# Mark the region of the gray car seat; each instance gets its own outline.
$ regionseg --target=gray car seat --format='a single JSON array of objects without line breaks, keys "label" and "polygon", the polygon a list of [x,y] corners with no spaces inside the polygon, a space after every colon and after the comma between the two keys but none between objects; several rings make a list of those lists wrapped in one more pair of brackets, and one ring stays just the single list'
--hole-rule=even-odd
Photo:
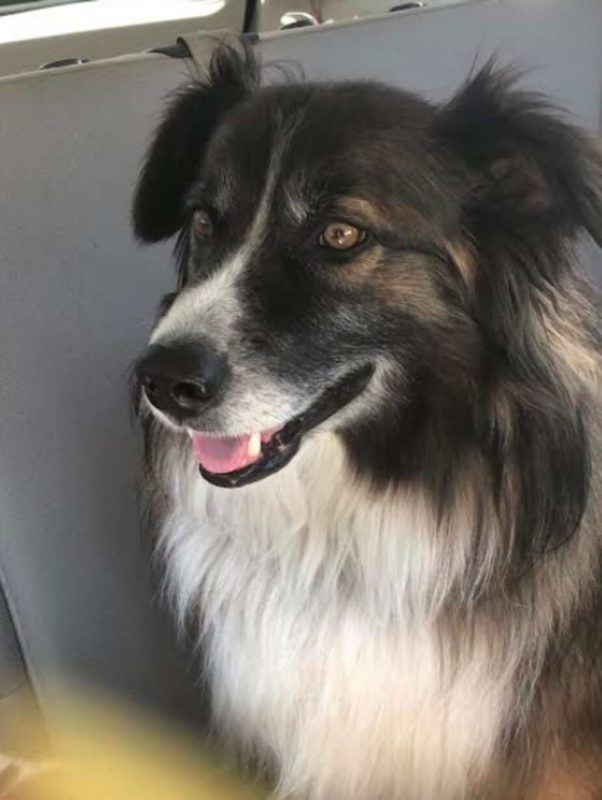
[{"label": "gray car seat", "polygon": [[[176,647],[149,571],[149,549],[138,530],[134,480],[140,440],[128,419],[127,376],[129,364],[146,340],[159,297],[173,285],[170,245],[147,248],[136,246],[129,228],[130,195],[142,155],[168,92],[202,68],[213,43],[192,35],[167,55],[146,54],[0,80],[0,643],[0,727],[9,741],[4,707],[37,704],[50,731],[55,718],[52,689],[55,677],[75,676],[152,705],[183,719],[189,717],[194,674],[186,655]],[[439,99],[449,94],[466,76],[474,62],[497,51],[502,62],[515,61],[531,69],[524,82],[550,94],[588,128],[599,130],[602,63],[602,5],[599,0],[545,0],[483,0],[460,5],[268,36],[256,42],[265,62],[280,58],[300,63],[309,79],[373,77],[396,83]],[[600,280],[602,267],[591,251],[590,266]]]}]

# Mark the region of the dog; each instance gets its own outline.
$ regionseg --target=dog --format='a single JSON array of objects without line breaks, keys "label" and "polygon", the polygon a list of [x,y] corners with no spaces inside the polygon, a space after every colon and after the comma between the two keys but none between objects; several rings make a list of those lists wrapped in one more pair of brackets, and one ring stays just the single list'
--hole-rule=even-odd
[{"label": "dog", "polygon": [[210,687],[212,727],[226,747],[272,780],[276,796],[321,800],[589,800],[602,797],[602,586],[600,352],[592,290],[578,272],[577,244],[585,234],[602,244],[602,159],[596,140],[575,128],[541,96],[521,89],[516,72],[489,61],[442,105],[377,82],[314,83],[291,79],[263,86],[251,46],[219,45],[205,79],[176,93],[153,138],[135,192],[132,220],[139,240],[153,243],[176,235],[177,290],[164,299],[150,342],[135,366],[136,395],[147,438],[143,477],[145,507],[179,626],[198,625],[204,674]]}]

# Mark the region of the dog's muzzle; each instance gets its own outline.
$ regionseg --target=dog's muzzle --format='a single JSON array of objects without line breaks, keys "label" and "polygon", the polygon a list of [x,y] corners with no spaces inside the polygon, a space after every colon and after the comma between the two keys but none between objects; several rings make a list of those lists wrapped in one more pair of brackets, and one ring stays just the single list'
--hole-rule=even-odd
[{"label": "dog's muzzle", "polygon": [[358,396],[366,387],[374,371],[373,365],[364,365],[351,370],[324,390],[305,410],[281,426],[264,431],[233,436],[223,433],[202,431],[202,416],[206,410],[219,404],[222,400],[230,374],[227,358],[221,355],[207,342],[180,341],[176,343],[151,345],[137,364],[136,373],[141,389],[151,406],[186,431],[190,436],[193,454],[203,477],[209,482],[221,487],[235,488],[259,480],[282,469],[297,453],[304,435],[332,416]]}]

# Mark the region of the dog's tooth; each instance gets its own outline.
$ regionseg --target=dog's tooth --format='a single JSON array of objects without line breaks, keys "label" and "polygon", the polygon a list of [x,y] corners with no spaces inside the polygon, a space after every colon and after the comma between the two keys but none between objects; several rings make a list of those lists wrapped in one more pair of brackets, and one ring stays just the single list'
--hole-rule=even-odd
[{"label": "dog's tooth", "polygon": [[255,433],[250,437],[248,445],[248,456],[255,458],[260,454],[261,450],[261,437],[259,433]]}]

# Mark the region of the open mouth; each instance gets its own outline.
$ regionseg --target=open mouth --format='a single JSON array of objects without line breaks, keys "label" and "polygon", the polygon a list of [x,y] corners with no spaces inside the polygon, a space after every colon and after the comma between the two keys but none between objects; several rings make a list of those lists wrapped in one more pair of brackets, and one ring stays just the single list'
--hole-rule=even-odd
[{"label": "open mouth", "polygon": [[336,383],[326,389],[308,409],[290,420],[281,428],[233,437],[213,435],[190,430],[193,451],[203,477],[209,482],[220,487],[233,488],[245,485],[273,474],[290,462],[299,449],[303,436],[356,398],[366,387],[374,371],[373,365],[367,365],[349,373]]}]

